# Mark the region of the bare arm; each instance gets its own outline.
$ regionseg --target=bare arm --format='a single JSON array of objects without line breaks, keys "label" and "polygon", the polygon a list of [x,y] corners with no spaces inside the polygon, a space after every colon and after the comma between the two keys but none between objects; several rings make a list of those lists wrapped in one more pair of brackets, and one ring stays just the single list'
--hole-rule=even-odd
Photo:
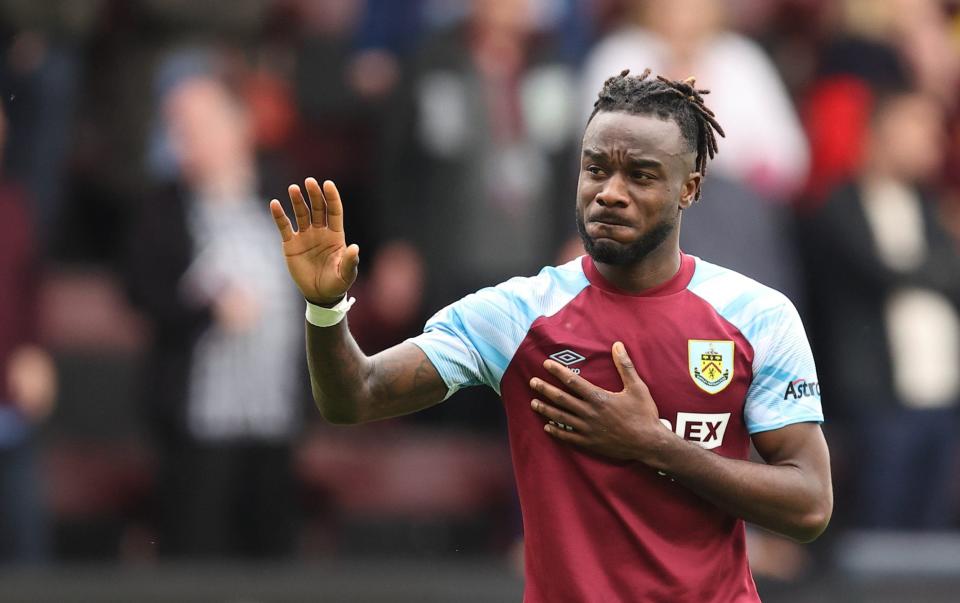
[{"label": "bare arm", "polygon": [[723,457],[684,440],[670,432],[671,438],[665,438],[665,444],[647,463],[666,473],[701,496],[728,512],[745,520],[801,542],[809,542],[821,534],[828,524],[832,510],[832,493],[828,450],[819,425],[812,423],[800,423],[754,436],[754,442],[766,464]]},{"label": "bare arm", "polygon": [[447,388],[435,367],[422,350],[415,345],[405,342],[370,357],[363,354],[343,321],[337,326],[322,328],[307,324],[307,358],[314,398],[323,416],[330,422],[346,424],[367,422],[406,414],[429,407],[444,399]]},{"label": "bare arm", "polygon": [[[332,423],[359,423],[397,416],[425,408],[442,400],[447,390],[442,378],[425,354],[413,344],[403,343],[369,358],[361,351],[350,333],[345,319],[335,326],[322,328],[306,323],[307,357],[314,399],[323,416]],[[356,278],[359,261],[359,246],[345,244],[342,201],[334,184],[326,180],[322,189],[315,179],[309,178],[305,183],[310,201],[308,205],[298,185],[290,185],[289,192],[297,224],[296,232],[278,200],[271,201],[271,211],[281,236],[288,270],[304,297],[313,304],[330,306],[341,300]]]},{"label": "bare arm", "polygon": [[622,345],[614,345],[613,358],[624,384],[622,392],[609,392],[593,385],[558,363],[548,360],[544,367],[571,391],[565,391],[535,378],[530,383],[538,397],[530,402],[533,409],[551,421],[571,426],[569,431],[548,423],[544,429],[555,438],[614,458],[636,460],[664,473],[727,512],[765,528],[802,542],[813,540],[824,530],[831,516],[833,503],[828,449],[819,426],[813,423],[800,423],[754,436],[754,442],[766,464],[723,457],[682,439],[660,422],[656,405]]}]

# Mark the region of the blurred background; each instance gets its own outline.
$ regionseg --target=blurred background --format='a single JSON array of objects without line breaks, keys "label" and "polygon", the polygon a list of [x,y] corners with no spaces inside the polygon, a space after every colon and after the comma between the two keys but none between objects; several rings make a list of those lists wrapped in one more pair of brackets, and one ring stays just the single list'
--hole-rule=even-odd
[{"label": "blurred background", "polygon": [[420,415],[355,428],[330,427],[312,409],[302,351],[302,305],[286,274],[266,202],[306,176],[335,179],[345,200],[347,237],[364,251],[350,326],[368,354],[415,335],[431,312],[468,292],[581,254],[572,221],[579,137],[602,81],[624,68],[698,79],[727,134],[705,183],[702,201],[684,214],[683,249],[778,287],[800,308],[817,356],[836,487],[836,511],[829,531],[812,546],[798,546],[759,530],[749,532],[752,563],[764,601],[956,601],[960,582],[960,1],[944,0],[0,0],[0,601],[518,601],[522,590],[521,530],[501,407],[491,391],[467,391]]}]

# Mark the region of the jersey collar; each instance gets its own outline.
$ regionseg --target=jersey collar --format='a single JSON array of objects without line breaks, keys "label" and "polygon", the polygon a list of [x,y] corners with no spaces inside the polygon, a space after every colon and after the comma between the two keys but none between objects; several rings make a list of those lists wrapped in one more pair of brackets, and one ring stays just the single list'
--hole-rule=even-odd
[{"label": "jersey collar", "polygon": [[617,287],[602,276],[591,257],[585,254],[581,259],[583,271],[591,285],[615,294],[636,297],[654,297],[670,295],[685,290],[692,279],[695,269],[695,258],[681,252],[681,264],[677,273],[671,278],[657,286],[638,292],[628,292]]}]

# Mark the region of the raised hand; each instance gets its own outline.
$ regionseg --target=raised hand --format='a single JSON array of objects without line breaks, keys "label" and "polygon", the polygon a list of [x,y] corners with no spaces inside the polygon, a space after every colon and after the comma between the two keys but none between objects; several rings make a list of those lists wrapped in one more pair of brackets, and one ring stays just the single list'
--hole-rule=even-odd
[{"label": "raised hand", "polygon": [[279,201],[275,199],[270,202],[270,208],[282,239],[282,247],[288,269],[294,281],[307,301],[320,305],[331,305],[340,300],[356,279],[359,260],[359,247],[355,244],[346,246],[343,224],[343,207],[337,188],[331,180],[324,181],[322,190],[315,178],[308,178],[305,183],[309,200],[309,206],[304,197],[298,184],[289,185],[288,191],[297,223],[296,232]]}]

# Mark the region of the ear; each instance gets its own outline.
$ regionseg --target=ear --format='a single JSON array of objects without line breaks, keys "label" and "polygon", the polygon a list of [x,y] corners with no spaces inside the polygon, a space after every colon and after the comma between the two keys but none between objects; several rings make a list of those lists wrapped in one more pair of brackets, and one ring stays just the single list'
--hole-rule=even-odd
[{"label": "ear", "polygon": [[684,182],[682,186],[680,198],[680,209],[687,209],[694,203],[702,181],[702,174],[699,172],[691,172]]}]

